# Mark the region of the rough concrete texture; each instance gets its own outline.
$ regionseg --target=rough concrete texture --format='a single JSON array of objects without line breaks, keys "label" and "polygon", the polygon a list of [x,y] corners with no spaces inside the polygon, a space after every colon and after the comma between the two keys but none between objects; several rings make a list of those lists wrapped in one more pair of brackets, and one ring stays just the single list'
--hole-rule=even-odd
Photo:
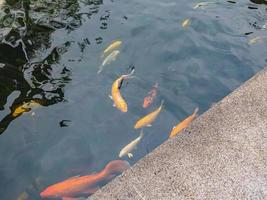
[{"label": "rough concrete texture", "polygon": [[90,200],[129,200],[146,199],[144,200],[193,199],[267,199],[267,70],[265,69],[259,73],[194,121],[189,128],[174,138],[167,141],[141,160],[130,169],[90,197]]}]

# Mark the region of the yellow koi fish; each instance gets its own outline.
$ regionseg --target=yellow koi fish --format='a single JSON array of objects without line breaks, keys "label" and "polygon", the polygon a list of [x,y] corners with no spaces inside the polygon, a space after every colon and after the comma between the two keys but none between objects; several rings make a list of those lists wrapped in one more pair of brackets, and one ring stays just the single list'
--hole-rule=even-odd
[{"label": "yellow koi fish", "polygon": [[175,126],[173,128],[169,136],[169,138],[171,138],[178,134],[180,132],[184,129],[187,128],[190,123],[197,117],[197,113],[199,109],[197,108],[196,108],[193,113],[193,114],[189,116],[181,122]]},{"label": "yellow koi fish", "polygon": [[151,126],[151,123],[154,122],[154,121],[157,117],[161,111],[163,106],[164,101],[162,101],[160,106],[158,107],[160,108],[158,108],[149,114],[138,120],[135,125],[134,128],[137,129],[147,126]]},{"label": "yellow koi fish", "polygon": [[140,142],[141,140],[144,136],[143,129],[142,129],[140,133],[140,136],[135,139],[127,145],[120,151],[119,156],[120,158],[126,155],[128,155],[129,158],[132,158],[133,156],[133,154],[131,153],[136,147]]},{"label": "yellow koi fish", "polygon": [[25,191],[23,192],[18,196],[17,200],[26,200],[30,197],[29,196]]},{"label": "yellow koi fish", "polygon": [[101,58],[105,57],[105,56],[114,50],[118,48],[119,48],[122,43],[122,41],[116,40],[117,41],[113,41],[104,51],[101,56]]},{"label": "yellow koi fish", "polygon": [[31,101],[24,103],[19,106],[12,112],[12,116],[15,117],[16,117],[24,113],[24,112],[28,112],[32,110],[32,109],[40,106],[41,105],[40,102],[39,102],[36,100],[31,100]]},{"label": "yellow koi fish", "polygon": [[257,36],[257,37],[250,39],[248,42],[249,45],[258,43],[264,41],[262,40],[267,38],[267,36]]},{"label": "yellow koi fish", "polygon": [[98,74],[101,73],[105,65],[107,65],[111,63],[111,62],[116,60],[120,52],[117,50],[112,51],[108,56],[107,56],[99,67]]},{"label": "yellow koi fish", "polygon": [[120,92],[120,87],[124,79],[133,78],[134,69],[133,69],[130,74],[120,76],[118,79],[116,79],[112,85],[111,94],[110,98],[114,101],[114,105],[112,106],[116,107],[123,112],[127,112],[128,111],[128,107],[126,102],[122,96]]},{"label": "yellow koi fish", "polygon": [[184,20],[182,24],[183,27],[186,27],[190,25],[191,21],[191,20],[192,19],[188,18]]}]

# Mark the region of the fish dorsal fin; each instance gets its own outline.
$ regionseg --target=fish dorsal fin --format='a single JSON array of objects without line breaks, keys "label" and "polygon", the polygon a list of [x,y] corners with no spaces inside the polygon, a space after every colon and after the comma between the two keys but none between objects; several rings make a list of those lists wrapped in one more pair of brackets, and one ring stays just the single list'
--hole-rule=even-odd
[{"label": "fish dorsal fin", "polygon": [[75,179],[80,177],[80,175],[75,175],[77,176],[73,176],[67,179],[68,180]]}]

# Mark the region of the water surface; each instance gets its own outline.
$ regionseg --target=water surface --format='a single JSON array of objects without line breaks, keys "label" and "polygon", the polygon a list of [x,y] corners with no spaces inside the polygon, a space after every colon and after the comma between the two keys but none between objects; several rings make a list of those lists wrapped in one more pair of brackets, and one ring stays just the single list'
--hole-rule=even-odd
[{"label": "water surface", "polygon": [[[261,27],[267,23],[267,1],[216,1],[204,8],[192,9],[198,1],[150,0],[121,1],[81,0],[48,1],[34,0],[0,1],[0,158],[0,193],[3,200],[15,199],[26,190],[29,199],[40,200],[39,193],[49,185],[59,182],[69,177],[81,174],[88,174],[102,169],[110,161],[118,158],[119,150],[139,135],[139,130],[132,129],[136,120],[158,107],[161,101],[165,100],[164,109],[151,128],[144,129],[145,136],[136,150],[133,151],[134,159],[122,158],[133,164],[167,139],[173,126],[193,112],[199,106],[201,114],[265,66],[267,57],[267,38],[254,44],[249,44],[250,40],[256,37],[267,37],[267,30]],[[108,97],[113,81],[122,74],[127,73],[134,64],[136,78],[124,82],[121,90],[129,106],[127,113],[122,113],[112,106],[113,102]],[[105,67],[102,73],[97,75],[98,66],[103,62],[100,57],[103,51],[114,39],[123,41],[118,59]],[[12,113],[21,103],[38,99],[42,105],[19,116],[13,117]],[[156,101],[147,109],[142,108],[143,99],[156,81],[160,85]],[[191,24],[185,28],[181,24],[186,18],[191,18]]]}]

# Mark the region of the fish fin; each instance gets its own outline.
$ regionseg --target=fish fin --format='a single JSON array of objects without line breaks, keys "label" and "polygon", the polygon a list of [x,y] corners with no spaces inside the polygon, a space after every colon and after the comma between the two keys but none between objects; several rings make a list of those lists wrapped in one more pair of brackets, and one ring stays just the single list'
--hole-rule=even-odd
[{"label": "fish fin", "polygon": [[131,153],[129,153],[127,154],[130,159],[133,158],[133,154]]},{"label": "fish fin", "polygon": [[114,102],[113,107],[116,107],[115,103]]},{"label": "fish fin", "polygon": [[176,127],[174,126],[173,126],[172,130]]},{"label": "fish fin", "polygon": [[113,97],[110,95],[108,95],[111,100],[113,100]]},{"label": "fish fin", "polygon": [[152,87],[157,88],[158,88],[159,85],[158,82],[155,82],[154,86]]},{"label": "fish fin", "polygon": [[150,124],[145,125],[148,127],[152,127],[152,125]]},{"label": "fish fin", "polygon": [[80,177],[80,175],[75,175],[77,176],[73,176],[67,179],[67,180],[74,179]]},{"label": "fish fin", "polygon": [[87,189],[82,192],[82,193],[87,194],[92,194],[96,192],[99,188],[100,187],[91,187]]}]

